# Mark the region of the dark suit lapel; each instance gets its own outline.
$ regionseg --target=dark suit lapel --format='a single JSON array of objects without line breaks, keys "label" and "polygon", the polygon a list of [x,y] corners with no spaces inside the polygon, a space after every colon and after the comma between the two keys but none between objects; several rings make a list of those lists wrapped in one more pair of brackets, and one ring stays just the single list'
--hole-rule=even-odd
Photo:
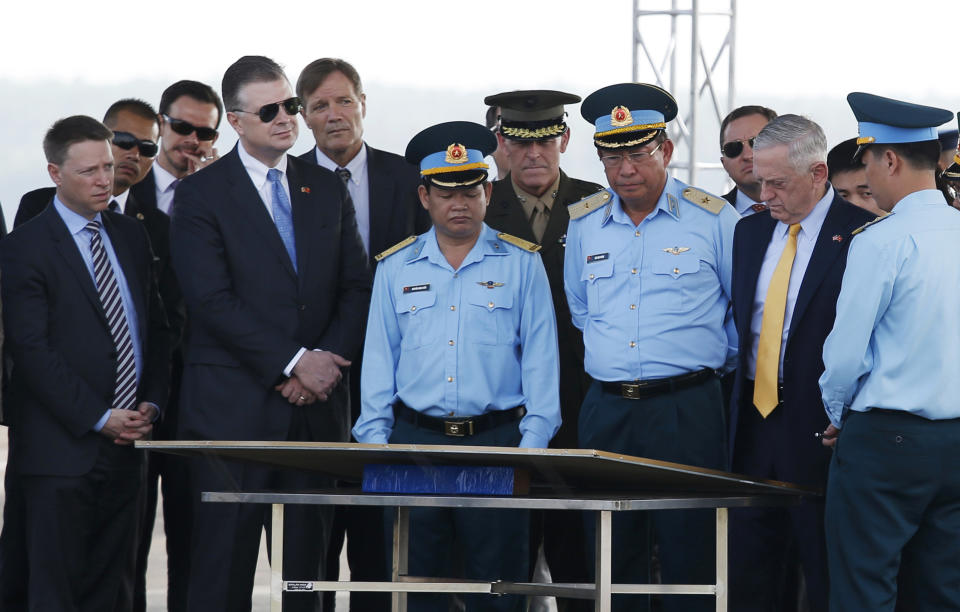
[{"label": "dark suit lapel", "polygon": [[[792,327],[802,320],[802,316],[821,283],[837,258],[846,246],[844,242],[850,239],[844,227],[845,215],[842,207],[838,205],[839,197],[835,194],[820,231],[802,281],[794,307],[792,318]],[[833,240],[834,236],[840,236],[841,240]]]},{"label": "dark suit lapel", "polygon": [[322,213],[317,203],[317,195],[312,194],[311,186],[304,182],[304,177],[300,175],[294,163],[290,163],[293,158],[288,158],[287,171],[287,179],[290,190],[296,250],[298,265],[298,278],[303,279],[308,277],[312,246],[317,237],[311,234],[311,229],[321,226],[316,217]]},{"label": "dark suit lapel", "polygon": [[136,311],[140,338],[145,339],[148,315],[146,298],[147,292],[143,278],[138,274],[137,261],[128,237],[120,233],[115,226],[110,214],[102,212],[101,217],[104,228],[109,237],[121,269],[120,271],[114,271],[115,274],[122,272],[133,300]]},{"label": "dark suit lapel", "polygon": [[767,249],[772,238],[773,232],[777,222],[766,212],[756,213],[762,216],[763,221],[756,230],[749,233],[747,237],[746,261],[743,263],[745,288],[749,290],[744,295],[749,295],[750,299],[741,310],[746,320],[738,322],[738,329],[749,331],[754,302],[757,298],[756,294],[759,275]]},{"label": "dark suit lapel", "polygon": [[92,277],[79,251],[77,244],[53,205],[46,208],[42,213],[48,225],[58,252],[63,259],[69,270],[80,286],[82,291],[106,329],[108,325],[103,308]]},{"label": "dark suit lapel", "polygon": [[383,244],[395,212],[394,205],[397,201],[396,196],[396,181],[392,175],[383,171],[379,151],[365,144],[367,152],[367,165],[369,192],[369,243],[373,252],[373,246]]},{"label": "dark suit lapel", "polygon": [[[297,275],[274,222],[263,201],[245,169],[236,148],[217,163],[229,163],[230,182],[229,197],[238,210],[249,218],[251,225],[260,235],[267,247],[274,250],[283,263],[284,267],[295,279]],[[295,190],[291,184],[291,197]],[[296,221],[296,216],[294,211],[294,221]]]},{"label": "dark suit lapel", "polygon": [[504,179],[495,182],[490,204],[486,214],[487,224],[502,231],[532,242],[536,242],[529,220],[525,218],[524,212],[513,187],[509,173]]}]

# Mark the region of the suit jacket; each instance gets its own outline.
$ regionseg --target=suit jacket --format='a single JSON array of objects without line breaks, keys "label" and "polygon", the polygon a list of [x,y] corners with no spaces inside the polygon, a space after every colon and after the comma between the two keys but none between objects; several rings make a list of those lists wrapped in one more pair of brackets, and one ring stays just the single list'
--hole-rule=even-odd
[{"label": "suit jacket", "polygon": [[[420,203],[418,195],[419,175],[417,168],[398,155],[377,149],[365,144],[367,151],[367,158],[369,189],[370,224],[368,261],[373,271],[376,267],[375,255],[413,234],[420,234],[428,230],[431,224],[429,215]],[[298,157],[303,160],[316,165],[316,146]]]},{"label": "suit jacket", "polygon": [[[874,218],[872,214],[847,202],[835,194],[823,223],[795,302],[783,364],[783,404],[777,407],[783,420],[782,438],[776,446],[779,454],[777,465],[783,467],[780,479],[811,485],[824,485],[830,453],[814,437],[814,433],[823,431],[828,424],[821,397],[819,378],[824,370],[822,346],[834,323],[836,302],[841,286],[852,231]],[[750,403],[751,398],[742,398],[747,371],[747,359],[753,340],[750,323],[758,278],[766,250],[777,222],[765,211],[744,218],[737,223],[733,246],[733,279],[732,302],[740,349],[730,419],[731,453],[736,456],[736,440],[741,400]]]},{"label": "suit jacket", "polygon": [[[13,364],[8,397],[9,420],[17,441],[12,450],[20,473],[77,477],[89,471],[98,456],[101,440],[92,429],[112,403],[115,387],[115,371],[117,354],[95,284],[69,231],[53,206],[0,242],[3,312]],[[154,264],[146,232],[139,223],[122,215],[106,212],[100,214],[130,289],[137,315],[143,358],[137,401],[151,401],[162,409],[166,402],[169,332],[155,283]],[[130,461],[138,460],[139,454],[130,446]]]},{"label": "suit jacket", "polygon": [[157,210],[156,184],[153,167],[151,168],[141,181],[131,186],[131,195],[136,197],[136,199],[144,210],[150,209]]},{"label": "suit jacket", "polygon": [[[573,326],[563,286],[563,270],[566,234],[569,221],[568,206],[602,189],[601,185],[570,178],[561,170],[557,194],[543,238],[540,253],[547,273],[557,320],[560,358],[561,409],[563,421],[561,428],[551,442],[553,448],[577,448],[577,414],[590,382],[583,365],[584,348],[581,332]],[[530,224],[517,197],[509,173],[504,179],[494,182],[492,196],[485,215],[485,222],[494,229],[511,234],[532,242],[537,242]]]},{"label": "suit jacket", "polygon": [[[372,281],[351,201],[336,174],[288,155],[287,166],[298,266],[295,271],[271,216],[246,171],[236,148],[207,168],[184,179],[177,188],[171,230],[171,253],[186,303],[190,323],[185,343],[185,368],[180,401],[180,437],[186,439],[281,440],[286,438],[294,408],[273,387],[283,379],[282,372],[301,347],[329,350],[349,359],[355,358],[362,344]],[[344,440],[348,426],[346,411],[320,405],[302,409],[315,440]]]}]

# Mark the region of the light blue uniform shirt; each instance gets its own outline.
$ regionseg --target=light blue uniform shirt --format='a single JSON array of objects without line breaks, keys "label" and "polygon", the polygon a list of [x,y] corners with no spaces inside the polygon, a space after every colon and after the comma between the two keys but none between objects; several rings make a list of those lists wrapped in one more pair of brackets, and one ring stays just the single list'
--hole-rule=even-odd
[{"label": "light blue uniform shirt", "polygon": [[499,239],[496,232],[484,224],[479,238],[457,271],[453,269],[439,249],[434,228],[419,237],[415,243],[382,260],[377,268],[367,328],[361,383],[362,412],[352,432],[358,441],[366,443],[387,443],[394,424],[392,405],[398,399],[414,410],[433,417],[468,417],[525,405],[527,412],[519,424],[522,447],[545,448],[560,426],[558,349],[555,318],[549,286],[540,257]]},{"label": "light blue uniform shirt", "polygon": [[[102,224],[101,216],[99,212],[94,219],[101,224],[99,234],[117,282],[132,341],[137,379],[139,383],[142,371],[142,346],[140,340],[136,309],[123,270],[120,265],[108,234]],[[89,272],[95,288],[96,284],[90,241],[91,235],[85,229],[89,221],[84,217],[69,209],[55,195],[54,205],[58,213],[66,225],[77,246],[81,256]],[[105,424],[109,417],[109,408],[94,427],[94,431],[100,431]]]},{"label": "light blue uniform shirt", "polygon": [[892,214],[855,236],[850,246],[834,326],[824,345],[824,372],[819,380],[828,417],[833,425],[840,428],[848,410],[863,412],[875,408],[900,410],[930,419],[960,418],[960,376],[956,375],[960,357],[960,316],[956,315],[960,297],[960,212],[946,205],[938,190],[921,190],[909,195],[896,204]]},{"label": "light blue uniform shirt", "polygon": [[670,377],[706,368],[729,369],[736,365],[737,337],[729,311],[734,226],[741,217],[726,203],[717,215],[683,198],[684,183],[669,177],[655,209],[636,226],[627,215],[613,190],[607,206],[570,221],[566,243],[564,284],[574,324],[584,332],[586,371],[595,379],[603,381],[643,380]]}]

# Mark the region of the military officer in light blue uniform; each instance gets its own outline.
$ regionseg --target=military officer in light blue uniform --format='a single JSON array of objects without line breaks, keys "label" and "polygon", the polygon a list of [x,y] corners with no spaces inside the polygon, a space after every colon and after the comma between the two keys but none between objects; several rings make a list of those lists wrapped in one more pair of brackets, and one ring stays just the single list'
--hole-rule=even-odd
[{"label": "military officer in light blue uniform", "polygon": [[[497,147],[492,133],[478,123],[452,122],[429,127],[411,140],[406,151],[407,160],[420,166],[422,181],[418,195],[431,217],[433,228],[422,236],[410,238],[380,254],[367,329],[361,387],[362,411],[352,433],[363,443],[402,443],[545,448],[560,426],[559,383],[556,323],[547,277],[535,244],[490,229],[483,221],[491,188],[483,158]],[[410,574],[437,577],[450,573],[455,545],[462,553],[466,579],[528,581],[528,512],[522,511],[441,508],[410,511]],[[467,596],[468,609],[519,610],[523,598]],[[411,610],[447,610],[444,596],[410,595]]]},{"label": "military officer in light blue uniform", "polygon": [[[936,189],[935,172],[940,151],[936,127],[953,118],[951,111],[907,103],[864,93],[851,93],[847,99],[859,123],[858,153],[865,167],[867,183],[879,207],[890,213],[854,232],[838,302],[834,327],[824,346],[824,373],[819,380],[830,425],[823,435],[825,445],[834,445],[826,496],[826,528],[831,610],[893,610],[898,597],[897,574],[901,570],[901,600],[909,610],[960,610],[960,375],[960,319],[956,311],[960,298],[960,212],[946,205],[942,193]],[[902,564],[904,550],[911,551],[909,564]]]},{"label": "military officer in light blue uniform", "polygon": [[[726,467],[726,430],[718,372],[734,367],[737,347],[736,334],[728,310],[730,300],[733,232],[739,215],[725,200],[690,187],[666,174],[674,148],[665,127],[677,114],[677,105],[670,93],[651,85],[630,83],[606,87],[588,96],[581,106],[582,116],[596,126],[594,141],[610,187],[571,206],[564,270],[565,288],[574,324],[584,332],[586,372],[594,379],[579,416],[580,446],[718,469]],[[714,574],[713,516],[708,510],[654,513],[653,526],[658,542],[664,583],[712,583]],[[614,519],[613,582],[643,582],[649,580],[648,516],[644,513],[618,513]],[[703,597],[665,598],[665,610],[713,610],[713,599]],[[614,597],[615,610],[647,610],[648,597]]]}]

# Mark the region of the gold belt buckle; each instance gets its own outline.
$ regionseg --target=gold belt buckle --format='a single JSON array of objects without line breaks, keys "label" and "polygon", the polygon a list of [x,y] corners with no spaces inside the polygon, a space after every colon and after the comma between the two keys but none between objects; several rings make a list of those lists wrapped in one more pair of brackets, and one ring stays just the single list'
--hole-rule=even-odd
[{"label": "gold belt buckle", "polygon": [[473,420],[461,420],[459,421],[444,421],[444,434],[448,436],[459,437],[463,437],[474,434],[473,427]]},{"label": "gold belt buckle", "polygon": [[621,394],[623,398],[630,399],[640,399],[641,384],[621,384]]}]

